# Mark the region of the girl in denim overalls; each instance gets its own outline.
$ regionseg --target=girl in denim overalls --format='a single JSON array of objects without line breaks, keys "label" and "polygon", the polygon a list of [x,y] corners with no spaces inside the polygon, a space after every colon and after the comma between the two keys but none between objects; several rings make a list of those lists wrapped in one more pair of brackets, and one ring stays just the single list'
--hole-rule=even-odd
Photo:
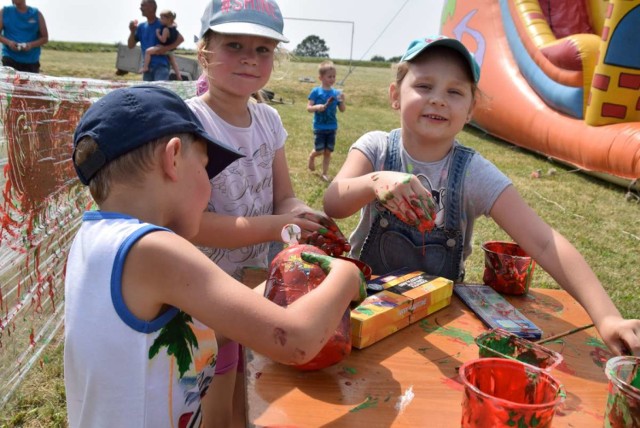
[{"label": "girl in denim overalls", "polygon": [[586,309],[605,342],[616,355],[626,351],[640,356],[640,319],[624,320],[597,278],[580,253],[563,237],[537,216],[521,197],[508,178],[491,163],[471,149],[461,146],[455,137],[470,120],[475,101],[480,69],[474,58],[459,41],[440,36],[413,41],[399,63],[396,81],[390,85],[391,106],[400,112],[401,128],[390,133],[375,131],[363,135],[352,147],[344,164],[325,194],[324,211],[333,218],[346,218],[362,208],[360,222],[350,238],[353,255],[370,264],[375,274],[383,274],[395,269],[406,267],[459,281],[464,279],[464,262],[471,252],[472,233],[475,219],[481,215],[489,216],[571,295]]}]

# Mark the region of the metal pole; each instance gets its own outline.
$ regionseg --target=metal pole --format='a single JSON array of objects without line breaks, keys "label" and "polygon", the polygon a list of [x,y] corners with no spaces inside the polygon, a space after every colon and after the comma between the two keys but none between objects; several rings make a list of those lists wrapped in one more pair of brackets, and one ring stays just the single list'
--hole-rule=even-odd
[{"label": "metal pole", "polygon": [[284,19],[291,20],[306,21],[323,22],[343,24],[350,24],[351,26],[350,56],[349,59],[349,70],[345,77],[338,85],[343,85],[346,78],[352,71],[355,67],[352,65],[353,55],[354,38],[355,30],[355,22],[353,21],[334,20],[318,19],[303,18],[289,17],[284,17]]}]

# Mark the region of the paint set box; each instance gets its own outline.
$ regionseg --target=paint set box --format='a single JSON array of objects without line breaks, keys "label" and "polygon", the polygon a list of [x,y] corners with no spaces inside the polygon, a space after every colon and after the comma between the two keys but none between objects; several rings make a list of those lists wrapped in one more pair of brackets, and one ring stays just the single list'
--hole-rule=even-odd
[{"label": "paint set box", "polygon": [[523,338],[530,340],[537,340],[541,338],[543,331],[527,318],[502,296],[499,293],[489,286],[481,284],[455,284],[454,289],[455,294],[490,328],[499,328]]},{"label": "paint set box", "polygon": [[357,307],[351,310],[351,327],[352,345],[356,348],[361,349],[371,345],[401,329],[449,305],[451,301],[453,290],[453,282],[445,278],[431,276],[423,272],[405,269],[392,272],[370,281],[370,289],[382,289],[369,296]]}]

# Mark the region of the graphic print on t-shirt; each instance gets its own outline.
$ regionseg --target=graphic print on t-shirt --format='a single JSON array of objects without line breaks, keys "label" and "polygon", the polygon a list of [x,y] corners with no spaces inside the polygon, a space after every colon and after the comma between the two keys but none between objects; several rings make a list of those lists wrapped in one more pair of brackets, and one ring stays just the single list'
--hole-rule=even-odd
[{"label": "graphic print on t-shirt", "polygon": [[[431,193],[435,203],[436,211],[435,228],[442,228],[444,224],[444,211],[446,196],[446,185],[436,190],[432,184],[429,178],[425,175],[420,173],[416,175],[422,185]],[[446,179],[441,179],[439,183],[446,183]],[[444,170],[442,174],[447,174]]]},{"label": "graphic print on t-shirt", "polygon": [[[229,213],[244,217],[252,217],[270,215],[273,211],[273,179],[272,168],[275,151],[269,144],[263,143],[253,153],[248,153],[242,158],[232,164],[211,180],[211,190],[215,197],[210,199],[207,211]],[[220,267],[235,278],[240,280],[242,273],[242,267],[248,264],[256,265],[255,260],[260,259],[267,250],[269,243],[259,243],[253,245],[232,249],[209,247],[204,247],[200,249]]]}]

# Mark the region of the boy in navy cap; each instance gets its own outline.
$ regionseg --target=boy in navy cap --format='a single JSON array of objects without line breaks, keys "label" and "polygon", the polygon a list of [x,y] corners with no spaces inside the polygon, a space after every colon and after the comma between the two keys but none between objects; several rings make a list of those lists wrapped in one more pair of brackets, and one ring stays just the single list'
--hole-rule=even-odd
[{"label": "boy in navy cap", "polygon": [[[92,105],[79,122],[74,137],[73,162],[81,182],[87,185],[100,210],[86,212],[68,255],[65,289],[65,380],[69,427],[132,426],[138,427],[205,426],[209,417],[199,404],[211,382],[217,359],[216,331],[277,361],[299,365],[314,357],[337,326],[350,301],[364,297],[364,280],[353,263],[304,253],[303,259],[320,264],[328,274],[323,285],[286,308],[280,307],[227,275],[187,240],[196,234],[211,191],[209,180],[241,155],[237,151],[210,137],[181,98],[169,90],[151,85],[116,89]],[[259,332],[254,325],[264,326]]]}]

